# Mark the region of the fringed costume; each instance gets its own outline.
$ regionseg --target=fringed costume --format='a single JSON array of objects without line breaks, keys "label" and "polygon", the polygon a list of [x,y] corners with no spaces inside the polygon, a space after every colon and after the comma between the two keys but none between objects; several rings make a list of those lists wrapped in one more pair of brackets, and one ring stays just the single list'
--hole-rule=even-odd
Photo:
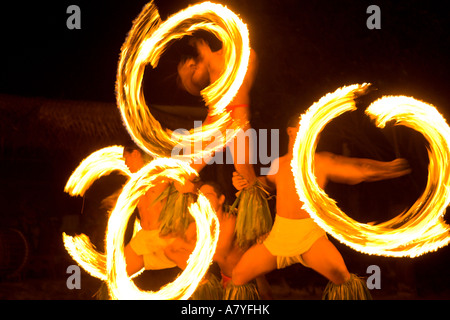
[{"label": "fringed costume", "polygon": [[237,198],[231,208],[229,212],[237,212],[236,229],[235,228],[236,238],[237,245],[245,250],[257,242],[258,238],[268,233],[272,227],[272,218],[267,199],[267,193],[260,182],[257,179],[254,184],[246,188],[241,190]]},{"label": "fringed costume", "polygon": [[331,282],[329,282],[325,289],[323,293],[322,299],[325,300],[372,300],[372,297],[368,288],[363,280],[354,274],[351,274],[351,278],[341,285],[337,285]]},{"label": "fringed costume", "polygon": [[[269,235],[263,243],[272,255],[276,256],[277,260],[277,268],[281,269],[296,263],[300,263],[309,268],[301,256],[309,250],[318,239],[326,235],[325,231],[318,226],[312,218],[302,219],[289,219],[276,215],[273,227]],[[371,300],[371,295],[364,281],[352,273],[351,278],[343,284],[339,285],[329,282],[323,294],[323,299],[330,300]]]}]

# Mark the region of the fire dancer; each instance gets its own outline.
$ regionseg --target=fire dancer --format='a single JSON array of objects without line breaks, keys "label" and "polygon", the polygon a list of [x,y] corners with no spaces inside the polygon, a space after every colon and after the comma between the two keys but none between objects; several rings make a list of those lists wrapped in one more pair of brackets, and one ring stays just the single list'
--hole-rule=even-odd
[{"label": "fire dancer", "polygon": [[[255,243],[258,237],[268,232],[273,224],[265,194],[261,189],[253,167],[250,163],[250,146],[246,141],[244,149],[236,143],[229,148],[233,156],[235,169],[252,185],[241,193],[236,226],[237,242],[239,246],[245,250]],[[222,49],[213,50],[206,37],[200,34],[192,37],[189,41],[195,52],[188,54],[181,58],[178,68],[179,81],[184,89],[192,95],[200,95],[201,91],[220,77],[225,67],[225,60]],[[238,121],[243,125],[240,134],[251,128],[250,122],[250,92],[256,75],[258,60],[255,51],[251,50],[248,67],[244,80],[235,97],[227,108],[234,121]],[[245,163],[238,163],[238,152],[245,153]],[[199,171],[205,166],[205,161],[201,164],[192,164],[193,168]],[[246,210],[251,204],[255,204],[259,211]],[[205,124],[213,121],[213,117],[209,116],[205,119]],[[246,232],[249,228],[252,232]]]},{"label": "fire dancer", "polygon": [[[184,237],[186,241],[193,242],[195,246],[195,225],[192,218],[187,223],[187,231],[181,235],[169,229],[163,229],[161,225],[164,224],[164,215],[171,217],[174,210],[174,205],[175,197],[179,195],[177,191],[171,182],[161,182],[148,190],[146,194],[142,196],[137,206],[142,229],[137,233],[125,247],[124,251],[127,267],[127,272],[130,276],[143,268],[154,270],[172,268],[177,266],[184,269],[188,255],[172,256],[173,260],[168,258],[165,252],[166,248],[176,241],[179,241],[178,237]],[[125,162],[132,173],[136,172],[146,164],[148,156],[133,144],[124,148],[124,154]]]},{"label": "fire dancer", "polygon": [[[296,135],[299,128],[297,116],[289,121],[287,129],[289,140],[289,146],[288,153],[272,163],[272,167],[277,169],[264,176],[259,177],[263,184],[272,191],[276,190],[277,199],[276,204],[276,218],[272,229],[263,243],[256,244],[245,253],[234,269],[232,275],[232,284],[238,287],[244,285],[256,277],[276,269],[284,268],[295,263],[300,263],[316,271],[327,278],[330,282],[324,292],[323,299],[370,299],[370,295],[364,282],[359,279],[356,275],[350,274],[341,255],[333,244],[327,239],[326,234],[313,220],[303,208],[296,191],[294,179],[291,167],[292,153]],[[325,152],[315,154],[315,174],[319,186],[324,189],[328,181],[349,184],[355,184],[399,177],[411,172],[405,159],[399,159],[389,162],[384,162],[367,159],[345,157]],[[233,184],[238,191],[246,187],[250,184],[239,174],[234,173]]]},{"label": "fire dancer", "polygon": [[[225,67],[225,59],[223,53],[222,48],[214,51],[211,48],[210,43],[212,39],[208,42],[204,33],[200,32],[200,36],[192,37],[189,41],[190,45],[194,47],[196,51],[183,55],[178,65],[178,79],[181,87],[193,96],[200,96],[201,91],[215,81],[220,77]],[[250,93],[255,77],[257,71],[258,61],[255,51],[251,50],[247,72],[243,82],[236,95],[230,104],[227,109],[235,121],[240,121],[243,125],[242,129],[244,131],[250,128]],[[252,165],[249,165],[249,152],[250,148],[247,147],[246,158],[245,164],[239,164],[235,159],[235,169],[251,183],[257,179]],[[209,124],[215,119],[208,115],[203,124]],[[233,154],[233,158],[236,159],[237,150],[235,145],[235,148],[230,150]],[[202,166],[206,165],[203,162]],[[195,168],[199,171],[200,168]]]},{"label": "fire dancer", "polygon": [[[202,184],[200,190],[208,199],[213,206],[219,219],[220,227],[220,234],[215,254],[213,259],[217,262],[221,270],[223,288],[226,288],[231,279],[232,271],[244,253],[245,251],[237,245],[236,240],[235,227],[236,229],[236,215],[230,212],[226,212],[224,209],[225,197],[224,193],[220,185],[211,181],[209,181]],[[264,299],[270,299],[271,297],[270,286],[264,275],[256,278],[256,281],[258,292],[252,296],[256,298],[259,296]],[[247,299],[252,298],[247,295]]]},{"label": "fire dancer", "polygon": [[[137,206],[142,229],[131,239],[130,243],[126,245],[124,252],[127,266],[127,273],[131,275],[139,271],[144,267],[147,269],[162,269],[175,267],[177,265],[165,256],[163,250],[170,243],[170,239],[164,239],[159,236],[158,224],[159,213],[163,207],[163,202],[155,202],[156,198],[161,192],[169,186],[165,183],[157,185],[149,190],[140,200]],[[139,148],[132,146],[124,147],[124,155],[125,163],[133,174],[145,165],[145,154]]]}]

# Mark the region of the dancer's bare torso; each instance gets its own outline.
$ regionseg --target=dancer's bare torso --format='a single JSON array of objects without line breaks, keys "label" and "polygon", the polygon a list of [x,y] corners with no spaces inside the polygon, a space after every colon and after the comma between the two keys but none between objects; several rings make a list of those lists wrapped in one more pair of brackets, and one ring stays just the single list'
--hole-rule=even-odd
[{"label": "dancer's bare torso", "polygon": [[[275,161],[278,161],[278,170],[275,170],[277,165],[275,162],[272,165],[273,170],[271,170],[274,174],[269,173],[266,177],[270,185],[276,187],[276,194],[277,198],[276,205],[276,214],[283,217],[293,219],[300,219],[309,218],[310,216],[306,210],[302,209],[303,204],[300,200],[296,190],[295,183],[291,167],[292,155],[288,154],[281,157]],[[320,174],[320,170],[316,170],[316,180],[320,187],[323,188],[326,182],[326,176]],[[315,162],[316,168],[321,166],[321,156],[316,154]]]},{"label": "dancer's bare torso", "polygon": [[168,187],[168,183],[161,183],[149,189],[145,195],[141,197],[138,205],[141,227],[146,230],[154,230],[159,228],[160,223],[159,219],[160,213],[165,204],[166,199],[159,201],[154,202],[164,189]]}]

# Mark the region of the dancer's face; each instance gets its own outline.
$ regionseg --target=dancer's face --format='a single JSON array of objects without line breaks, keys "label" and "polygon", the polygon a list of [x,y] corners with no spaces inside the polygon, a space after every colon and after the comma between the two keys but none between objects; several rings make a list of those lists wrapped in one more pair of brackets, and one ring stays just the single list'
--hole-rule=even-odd
[{"label": "dancer's face", "polygon": [[211,205],[216,212],[219,211],[223,204],[225,200],[225,196],[223,195],[222,194],[219,198],[212,186],[205,184],[200,189],[200,190],[209,201]]},{"label": "dancer's face", "polygon": [[178,68],[178,72],[183,88],[192,95],[199,96],[201,91],[209,85],[209,73],[205,62],[199,58],[195,59],[191,57],[184,62],[179,64]]}]

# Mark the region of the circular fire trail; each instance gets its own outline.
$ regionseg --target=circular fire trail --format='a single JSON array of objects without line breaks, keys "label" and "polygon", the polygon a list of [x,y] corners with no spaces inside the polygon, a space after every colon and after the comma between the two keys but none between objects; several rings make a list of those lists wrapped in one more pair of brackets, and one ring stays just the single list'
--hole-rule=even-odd
[{"label": "circular fire trail", "polygon": [[[223,6],[207,2],[192,6],[173,15],[162,23],[155,5],[151,1],[144,8],[136,20],[123,46],[117,74],[117,102],[126,127],[134,141],[144,150],[155,157],[170,157],[175,146],[189,150],[192,145],[199,142],[208,141],[218,130],[222,132],[226,129],[238,129],[244,125],[232,120],[230,114],[224,110],[235,96],[242,83],[247,70],[250,53],[248,29],[244,23],[232,12]],[[220,78],[201,92],[209,111],[209,116],[217,115],[216,120],[210,124],[204,125],[201,130],[191,130],[189,135],[185,135],[168,130],[164,130],[156,119],[149,112],[141,87],[145,66],[149,64],[155,69],[161,55],[171,42],[190,34],[199,29],[208,30],[223,42],[223,53],[226,67]],[[203,157],[220,148],[235,135],[229,135],[219,146],[215,146],[210,150],[198,150],[183,156],[187,161]]]},{"label": "circular fire trail", "polygon": [[335,202],[317,184],[314,174],[314,154],[320,132],[334,118],[345,112],[355,110],[354,99],[366,91],[368,84],[343,87],[323,97],[309,108],[301,117],[299,131],[295,142],[292,166],[297,192],[306,209],[314,220],[328,233],[340,241],[354,249],[363,253],[396,257],[417,257],[427,252],[436,250],[450,243],[450,227],[442,220],[449,202],[450,170],[449,164],[450,156],[450,129],[445,120],[433,106],[409,97],[400,96],[390,97],[383,97],[371,104],[366,110],[366,114],[375,120],[377,126],[383,128],[388,121],[395,120],[397,125],[407,126],[423,134],[429,143],[429,157],[428,180],[425,191],[409,210],[388,221],[375,225],[360,223],[352,219],[339,209]]},{"label": "circular fire trail", "polygon": [[[83,195],[94,180],[113,171],[118,170],[130,178],[119,197],[115,207],[109,218],[106,239],[106,254],[100,254],[85,235],[73,237],[64,234],[63,238],[66,248],[73,258],[88,272],[92,275],[106,281],[112,298],[129,299],[187,299],[193,293],[209,267],[217,244],[219,229],[219,224],[214,211],[205,197],[200,193],[197,201],[188,210],[195,219],[197,230],[197,244],[188,261],[187,267],[175,281],[165,286],[158,292],[145,292],[136,287],[127,275],[123,247],[124,228],[140,197],[160,179],[171,179],[183,183],[188,176],[197,175],[196,171],[189,167],[188,162],[208,155],[217,148],[222,148],[229,140],[233,138],[243,124],[233,120],[225,108],[233,99],[242,83],[247,70],[250,52],[247,26],[235,14],[223,6],[207,2],[192,6],[175,14],[162,23],[157,9],[151,1],[144,8],[133,24],[132,28],[123,46],[119,63],[116,87],[118,106],[126,127],[136,144],[149,154],[156,158],[135,174],[131,174],[122,159],[123,147],[111,147],[100,150],[87,157],[74,172],[67,183],[65,191],[72,195]],[[202,95],[209,110],[209,114],[215,116],[215,121],[188,135],[183,135],[163,129],[149,111],[142,93],[141,86],[145,66],[149,64],[155,69],[161,55],[171,42],[191,33],[199,29],[210,31],[222,41],[224,58],[226,67],[220,78],[202,91]],[[169,158],[175,146],[188,147],[198,142],[207,141],[217,132],[235,128],[234,135],[229,135],[211,150],[205,149],[186,155],[184,161]]]},{"label": "circular fire trail", "polygon": [[[74,172],[66,185],[65,190],[72,195],[82,195],[93,182],[101,176],[116,170],[121,170],[130,177],[117,201],[116,205],[109,218],[106,239],[106,254],[102,254],[94,248],[86,235],[80,235],[73,237],[63,234],[64,245],[72,257],[91,275],[107,282],[112,298],[131,299],[187,299],[193,293],[209,267],[217,244],[219,231],[219,223],[214,211],[206,198],[200,193],[197,201],[188,209],[196,221],[197,233],[197,244],[189,259],[187,267],[175,281],[167,285],[157,292],[145,292],[137,288],[127,275],[126,266],[123,250],[124,246],[123,242],[125,230],[129,219],[141,197],[149,189],[163,179],[170,179],[184,184],[187,177],[197,174],[186,162],[168,158],[160,158],[152,161],[135,174],[130,174],[122,160],[123,148],[114,146],[102,149],[87,157]],[[214,227],[212,232],[210,226]]]}]

